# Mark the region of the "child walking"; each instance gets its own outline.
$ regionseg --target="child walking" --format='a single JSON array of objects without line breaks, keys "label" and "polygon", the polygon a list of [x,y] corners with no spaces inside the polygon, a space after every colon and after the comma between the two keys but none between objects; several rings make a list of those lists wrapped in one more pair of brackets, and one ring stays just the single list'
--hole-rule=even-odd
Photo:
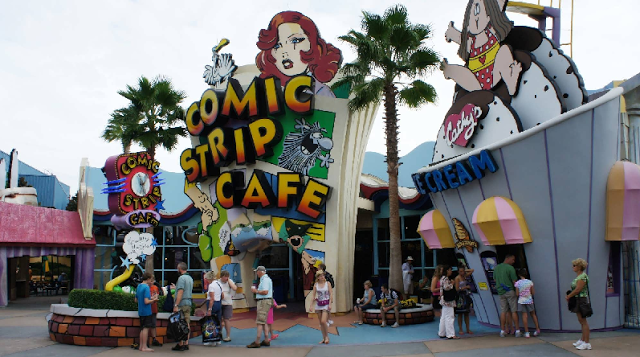
[{"label": "child walking", "polygon": [[532,281],[528,279],[528,274],[527,269],[518,269],[518,275],[520,279],[514,285],[516,289],[516,294],[518,297],[518,310],[521,314],[525,332],[524,337],[529,338],[530,336],[528,324],[528,314],[530,314],[534,322],[536,329],[533,336],[537,336],[540,334],[540,330],[537,317],[534,306],[533,297],[535,293],[534,289],[534,285]]},{"label": "child walking", "polygon": [[274,321],[274,308],[278,309],[288,307],[284,304],[278,305],[275,299],[273,299],[273,305],[269,311],[267,319],[267,323],[270,334],[270,340],[274,340],[278,338],[280,334],[274,333],[274,331],[272,325]]}]

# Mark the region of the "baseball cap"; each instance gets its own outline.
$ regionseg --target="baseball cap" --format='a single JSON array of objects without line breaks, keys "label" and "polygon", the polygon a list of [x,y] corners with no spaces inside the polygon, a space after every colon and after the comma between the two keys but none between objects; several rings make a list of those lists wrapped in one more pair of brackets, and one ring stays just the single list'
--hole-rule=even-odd
[{"label": "baseball cap", "polygon": [[261,272],[266,272],[266,268],[263,266],[258,266],[255,270],[254,268],[254,272],[263,271]]}]

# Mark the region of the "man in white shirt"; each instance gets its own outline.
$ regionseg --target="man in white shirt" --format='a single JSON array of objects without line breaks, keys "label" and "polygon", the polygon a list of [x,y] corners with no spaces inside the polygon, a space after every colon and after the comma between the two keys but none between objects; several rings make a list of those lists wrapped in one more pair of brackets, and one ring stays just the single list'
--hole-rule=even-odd
[{"label": "man in white shirt", "polygon": [[412,282],[414,272],[413,263],[413,258],[410,256],[408,256],[405,263],[402,265],[403,287],[404,293],[406,297],[413,293],[413,280]]},{"label": "man in white shirt", "polygon": [[237,287],[233,280],[230,279],[230,273],[223,269],[220,273],[220,278],[219,282],[222,288],[223,295],[222,304],[222,319],[226,332],[226,337],[222,340],[225,342],[231,341],[230,332],[231,334],[231,327],[230,320],[232,316],[233,312],[233,292],[237,291]]}]

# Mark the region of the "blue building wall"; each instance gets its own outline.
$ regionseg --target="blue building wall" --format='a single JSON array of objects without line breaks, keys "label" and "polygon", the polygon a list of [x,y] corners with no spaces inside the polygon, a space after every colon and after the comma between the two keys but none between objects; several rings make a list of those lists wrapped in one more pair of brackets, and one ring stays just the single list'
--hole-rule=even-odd
[{"label": "blue building wall", "polygon": [[[55,175],[49,175],[42,172],[29,165],[19,161],[18,168],[19,172],[19,176],[25,179],[27,183],[35,188],[37,192],[39,205],[43,207],[51,207],[62,210],[66,209],[70,196],[70,187],[59,181]],[[0,150],[0,159],[4,159],[6,162],[7,173],[9,169],[10,155]]]}]

